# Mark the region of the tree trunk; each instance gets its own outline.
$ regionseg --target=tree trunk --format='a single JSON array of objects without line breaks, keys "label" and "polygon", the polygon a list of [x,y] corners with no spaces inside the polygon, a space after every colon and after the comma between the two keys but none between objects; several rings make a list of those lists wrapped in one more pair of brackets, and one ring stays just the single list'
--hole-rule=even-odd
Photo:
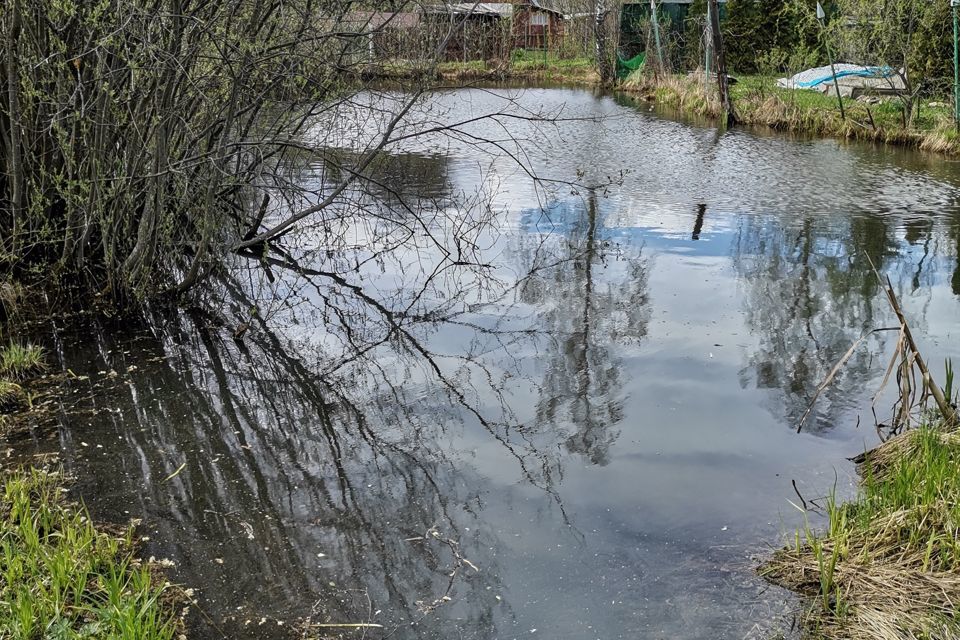
[{"label": "tree trunk", "polygon": [[[664,60],[657,13],[657,7],[656,0],[650,0],[650,11],[651,23],[653,32],[656,55],[656,62],[655,73],[658,75],[665,73],[667,69]],[[649,62],[649,55],[647,59]]]},{"label": "tree trunk", "polygon": [[610,53],[606,22],[609,11],[604,0],[595,0],[594,28],[596,63],[602,87],[608,87],[613,84],[614,72]]},{"label": "tree trunk", "polygon": [[724,46],[720,29],[719,18],[719,9],[717,0],[708,0],[711,24],[712,40],[715,53],[719,95],[723,112],[723,120],[726,126],[730,126],[736,123],[736,116],[729,92]]}]

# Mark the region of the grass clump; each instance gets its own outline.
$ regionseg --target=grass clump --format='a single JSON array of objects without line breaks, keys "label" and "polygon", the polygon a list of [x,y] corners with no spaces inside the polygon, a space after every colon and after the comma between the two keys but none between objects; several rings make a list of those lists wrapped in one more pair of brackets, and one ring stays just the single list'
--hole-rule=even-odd
[{"label": "grass clump", "polygon": [[21,386],[13,382],[0,379],[0,416],[16,412],[26,408],[27,404],[27,397]]},{"label": "grass clump", "polygon": [[0,347],[0,376],[15,380],[22,380],[28,377],[42,372],[46,369],[45,354],[44,350],[41,346],[30,343],[19,343],[11,341],[6,347]]},{"label": "grass clump", "polygon": [[960,475],[960,434],[926,426],[896,437],[860,458],[860,470],[863,481],[857,499],[839,505],[834,498],[827,499],[828,528],[817,534],[808,529],[797,533],[793,545],[778,552],[759,571],[770,581],[812,598],[804,619],[807,637],[834,639],[960,639]]},{"label": "grass clump", "polygon": [[0,616],[0,637],[21,640],[48,638],[105,638],[131,640],[172,640],[180,634],[181,622],[175,611],[176,600],[168,583],[135,560],[131,527],[120,535],[111,535],[95,528],[84,509],[65,502],[59,474],[36,469],[5,473],[0,480]]}]

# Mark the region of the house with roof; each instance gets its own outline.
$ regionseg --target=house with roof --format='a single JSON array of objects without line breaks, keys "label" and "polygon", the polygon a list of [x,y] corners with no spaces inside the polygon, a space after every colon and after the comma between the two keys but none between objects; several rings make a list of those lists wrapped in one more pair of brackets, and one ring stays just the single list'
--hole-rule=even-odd
[{"label": "house with roof", "polygon": [[508,59],[513,49],[540,50],[559,48],[565,34],[565,18],[562,12],[550,4],[551,0],[515,0],[511,2],[452,2],[422,6],[414,12],[351,11],[339,18],[338,23],[344,37],[353,37],[356,41],[350,52],[353,58],[369,61],[430,58],[439,51],[441,60],[462,62],[474,60]]},{"label": "house with roof", "polygon": [[517,0],[513,5],[511,38],[513,49],[535,50],[552,49],[559,48],[565,34],[565,16],[560,10],[551,6],[548,0]]},{"label": "house with roof", "polygon": [[425,40],[434,51],[442,50],[441,59],[448,61],[486,60],[496,58],[505,58],[509,55],[511,22],[513,13],[513,4],[508,2],[500,3],[461,2],[425,6],[421,9]]}]

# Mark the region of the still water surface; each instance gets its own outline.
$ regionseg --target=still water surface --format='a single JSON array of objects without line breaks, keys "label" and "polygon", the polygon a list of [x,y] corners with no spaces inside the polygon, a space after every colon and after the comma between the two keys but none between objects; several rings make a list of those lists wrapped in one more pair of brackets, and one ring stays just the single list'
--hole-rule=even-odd
[{"label": "still water surface", "polygon": [[[443,276],[418,289],[430,251],[401,247],[394,258],[340,271],[392,310],[428,306],[443,311],[408,328],[431,357],[388,341],[370,350],[377,366],[342,364],[351,351],[324,301],[332,299],[357,317],[366,341],[390,322],[331,283],[281,278],[279,285],[241,268],[223,281],[225,326],[207,313],[187,313],[161,329],[140,330],[105,320],[57,332],[63,366],[88,377],[76,389],[112,381],[81,413],[67,412],[54,442],[23,443],[26,448],[59,448],[81,496],[99,519],[143,518],[149,554],[176,560],[175,579],[198,589],[202,611],[193,613],[200,637],[283,637],[295,620],[378,623],[384,628],[344,633],[349,638],[767,638],[798,606],[790,595],[754,577],[756,563],[801,521],[793,481],[807,499],[852,489],[850,457],[877,442],[869,407],[892,343],[881,335],[859,351],[800,435],[795,426],[817,384],[852,341],[871,328],[891,324],[891,316],[869,270],[868,255],[889,275],[932,362],[959,355],[960,273],[960,172],[953,162],[914,153],[678,122],[625,99],[565,89],[498,91],[474,89],[432,96],[436,120],[453,122],[504,109],[554,109],[564,120],[551,125],[512,122],[525,160],[537,175],[598,187],[537,186],[505,154],[475,147],[476,137],[417,139],[381,164],[383,191],[365,194],[371,206],[389,208],[410,200],[441,209],[455,197],[489,205],[497,222],[480,234],[491,280]],[[504,132],[483,122],[463,130],[487,140]],[[230,339],[233,321],[252,324],[242,341]],[[312,167],[300,179],[323,181],[323,167]]]}]

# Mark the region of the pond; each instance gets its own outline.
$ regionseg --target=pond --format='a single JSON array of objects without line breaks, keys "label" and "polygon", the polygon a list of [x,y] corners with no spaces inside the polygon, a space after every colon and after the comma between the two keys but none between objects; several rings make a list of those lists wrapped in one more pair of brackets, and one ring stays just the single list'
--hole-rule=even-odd
[{"label": "pond", "polygon": [[[878,442],[870,405],[893,347],[893,333],[869,338],[797,433],[798,422],[821,379],[857,337],[893,319],[867,257],[890,279],[937,375],[944,357],[959,356],[960,280],[960,169],[949,160],[917,153],[679,121],[629,98],[569,89],[475,89],[435,93],[424,108],[436,122],[462,122],[490,112],[511,115],[462,125],[458,134],[410,138],[375,164],[380,179],[358,195],[365,207],[398,217],[413,207],[436,218],[395,246],[369,228],[349,228],[352,247],[306,249],[309,232],[291,241],[300,262],[317,270],[313,275],[284,274],[241,262],[221,276],[207,303],[145,325],[100,318],[51,330],[58,365],[75,373],[56,433],[16,443],[25,452],[57,450],[96,519],[142,518],[147,554],[174,560],[173,579],[197,589],[200,605],[191,614],[197,637],[280,638],[301,618],[318,623],[366,623],[381,627],[325,629],[328,634],[372,638],[763,638],[788,625],[799,603],[754,575],[757,563],[807,519],[797,504],[854,490],[851,457]],[[423,238],[452,233],[453,209],[474,211],[470,269],[435,272],[437,246]],[[323,183],[333,170],[322,163],[297,168],[295,179]],[[547,111],[555,120],[537,123],[519,116]],[[881,394],[876,411],[882,419],[890,404]],[[340,139],[337,154],[355,152]]]}]

